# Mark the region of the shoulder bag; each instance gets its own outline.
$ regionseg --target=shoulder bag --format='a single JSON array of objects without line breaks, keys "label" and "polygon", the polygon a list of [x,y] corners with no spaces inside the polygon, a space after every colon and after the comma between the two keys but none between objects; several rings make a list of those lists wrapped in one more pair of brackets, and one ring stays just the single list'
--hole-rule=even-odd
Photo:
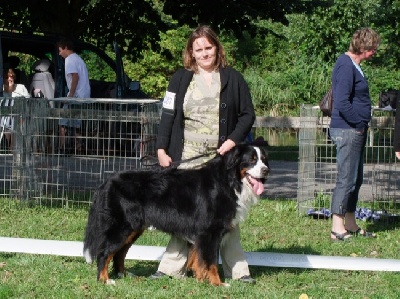
[{"label": "shoulder bag", "polygon": [[333,94],[332,85],[327,92],[321,100],[319,104],[320,109],[323,114],[323,116],[331,116],[333,107]]}]

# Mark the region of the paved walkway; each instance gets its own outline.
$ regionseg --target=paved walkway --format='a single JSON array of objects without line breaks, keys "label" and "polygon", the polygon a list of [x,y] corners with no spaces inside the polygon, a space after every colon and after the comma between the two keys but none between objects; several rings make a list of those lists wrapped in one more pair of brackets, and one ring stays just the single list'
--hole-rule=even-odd
[{"label": "paved walkway", "polygon": [[[372,200],[383,201],[387,204],[389,200],[400,200],[400,170],[397,163],[390,163],[386,164],[364,164],[364,181],[361,187],[359,197],[361,201],[370,201]],[[263,196],[272,199],[297,199],[298,181],[298,162],[278,161],[269,161],[271,170],[266,182]],[[335,185],[336,170],[336,166],[328,163],[322,165],[318,165],[319,168],[316,174],[316,191],[321,190],[325,192],[332,192]]]},{"label": "paved walkway", "polygon": [[298,162],[278,161],[269,161],[269,165],[271,169],[265,185],[265,190],[263,196],[271,199],[290,198],[297,198],[298,174]]}]

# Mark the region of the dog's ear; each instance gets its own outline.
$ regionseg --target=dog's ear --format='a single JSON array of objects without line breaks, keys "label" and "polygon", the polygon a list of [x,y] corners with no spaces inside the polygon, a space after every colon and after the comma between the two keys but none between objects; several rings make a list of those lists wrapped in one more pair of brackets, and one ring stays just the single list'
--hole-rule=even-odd
[{"label": "dog's ear", "polygon": [[240,145],[237,145],[225,154],[225,161],[226,167],[227,169],[231,169],[237,166],[241,161],[241,151],[242,145],[238,144]]},{"label": "dog's ear", "polygon": [[269,164],[268,153],[264,148],[260,147],[261,155],[263,161],[265,165],[269,168],[270,168]]}]

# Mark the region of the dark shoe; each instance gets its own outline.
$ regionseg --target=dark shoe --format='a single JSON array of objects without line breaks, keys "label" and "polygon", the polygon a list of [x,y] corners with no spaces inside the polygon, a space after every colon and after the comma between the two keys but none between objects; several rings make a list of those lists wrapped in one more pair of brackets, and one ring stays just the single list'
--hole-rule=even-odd
[{"label": "dark shoe", "polygon": [[366,230],[359,228],[355,231],[352,231],[348,230],[346,231],[354,236],[359,236],[369,238],[376,238],[376,234],[375,234],[371,232],[367,232]]},{"label": "dark shoe", "polygon": [[330,237],[332,241],[349,241],[351,239],[352,235],[349,231],[344,232],[346,233],[340,234],[333,231],[331,231],[331,234],[335,236],[335,238]]},{"label": "dark shoe", "polygon": [[256,282],[257,281],[250,276],[246,275],[238,279],[238,281],[249,284],[255,284]]},{"label": "dark shoe", "polygon": [[162,278],[167,276],[168,275],[160,271],[158,271],[156,272],[150,276],[148,277],[151,279],[157,279]]}]

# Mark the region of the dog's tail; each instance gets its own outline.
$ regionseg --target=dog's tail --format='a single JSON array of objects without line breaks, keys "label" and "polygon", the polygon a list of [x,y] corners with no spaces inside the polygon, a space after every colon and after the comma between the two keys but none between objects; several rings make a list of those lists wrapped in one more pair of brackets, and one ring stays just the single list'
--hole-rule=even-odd
[{"label": "dog's tail", "polygon": [[96,233],[98,232],[97,221],[97,205],[99,198],[98,190],[94,195],[94,199],[89,211],[87,224],[85,232],[84,244],[83,249],[83,255],[87,263],[92,263],[95,258],[96,258],[98,245],[97,242]]}]

